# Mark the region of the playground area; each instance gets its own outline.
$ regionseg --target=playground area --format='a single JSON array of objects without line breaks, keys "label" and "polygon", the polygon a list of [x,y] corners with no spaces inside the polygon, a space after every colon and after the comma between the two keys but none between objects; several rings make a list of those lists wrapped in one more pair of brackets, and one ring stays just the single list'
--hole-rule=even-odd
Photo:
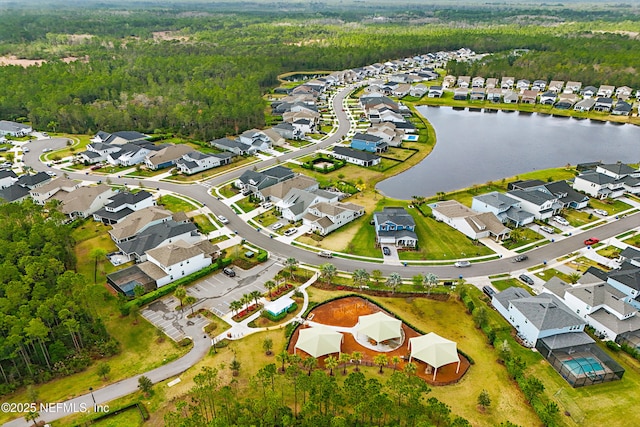
[{"label": "playground area", "polygon": [[[312,310],[307,317],[308,322],[302,325],[295,331],[288,348],[289,353],[293,354],[300,330],[311,327],[309,323],[318,324],[342,330],[355,327],[358,323],[359,317],[381,312],[393,316],[393,314],[384,312],[380,307],[365,299],[357,297],[347,297],[326,303]],[[377,366],[374,362],[374,358],[381,353],[388,357],[388,365],[384,366],[384,370],[395,369],[402,370],[409,361],[410,351],[408,344],[410,338],[418,337],[422,335],[402,322],[402,337],[386,342],[363,342],[362,334],[343,332],[343,340],[340,348],[342,353],[352,354],[357,351],[363,355],[360,364],[364,366]],[[460,360],[459,370],[457,363],[453,363],[439,367],[437,371],[436,379],[433,380],[433,368],[421,361],[414,358],[411,362],[417,364],[416,374],[432,385],[444,385],[454,383],[462,378],[470,366],[469,361],[462,354],[458,353]],[[319,367],[324,367],[324,359],[330,355],[318,356]],[[394,364],[392,360],[394,356],[400,357],[400,363]],[[297,353],[304,357],[309,356],[298,348]],[[356,365],[358,361],[352,360],[350,365]],[[336,352],[333,357],[339,357]]]}]

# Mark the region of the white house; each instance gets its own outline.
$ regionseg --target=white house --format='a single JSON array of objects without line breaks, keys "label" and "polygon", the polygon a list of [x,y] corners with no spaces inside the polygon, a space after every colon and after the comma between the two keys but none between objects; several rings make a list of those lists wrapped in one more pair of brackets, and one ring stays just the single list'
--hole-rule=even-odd
[{"label": "white house", "polygon": [[522,288],[511,287],[493,296],[492,304],[497,310],[516,330],[527,346],[534,347],[538,339],[565,333],[583,331],[587,322],[575,314],[555,295],[547,293],[532,296]]},{"label": "white house", "polygon": [[491,212],[478,213],[454,200],[440,201],[429,205],[436,220],[443,222],[464,234],[468,237],[475,240],[487,237],[491,237],[498,241],[505,239],[509,236],[510,229],[504,226],[497,216]]},{"label": "white house", "polygon": [[365,214],[364,207],[351,203],[344,203],[336,202],[332,203],[322,202],[310,206],[306,214],[302,217],[304,225],[309,225],[311,232],[317,232],[323,236]]},{"label": "white house", "polygon": [[187,175],[191,175],[200,172],[213,168],[228,164],[230,163],[234,155],[230,153],[207,154],[197,151],[193,151],[190,153],[184,154],[181,159],[176,161],[176,166],[179,171]]},{"label": "white house", "polygon": [[508,196],[519,201],[522,209],[534,215],[536,219],[542,220],[550,218],[561,210],[563,206],[558,200],[558,197],[540,188],[532,188],[534,189],[518,190],[514,190],[507,193]]},{"label": "white house", "polygon": [[279,210],[283,218],[290,221],[297,221],[302,219],[310,206],[323,202],[328,203],[334,203],[338,201],[339,196],[338,194],[319,189],[309,191],[296,188],[292,188],[283,199],[275,204],[276,209]]},{"label": "white house", "polygon": [[[198,244],[192,244],[188,243],[183,240],[178,240],[173,243],[153,249],[147,251],[147,262],[138,266],[155,280],[158,288],[202,269],[212,264],[212,259],[206,251]],[[153,266],[146,264],[147,263],[151,263]],[[210,244],[209,241],[203,241]]]},{"label": "white house", "polygon": [[339,159],[344,160],[349,163],[355,164],[361,166],[367,167],[376,165],[380,163],[381,159],[378,155],[365,151],[356,150],[346,147],[338,146],[333,147],[332,157]]},{"label": "white house", "polygon": [[625,190],[624,183],[608,175],[594,171],[586,171],[575,177],[573,185],[574,189],[585,193],[592,197],[600,199],[611,198],[616,198],[622,196]]},{"label": "white house", "polygon": [[106,205],[116,193],[111,187],[105,184],[100,184],[96,186],[80,187],[70,192],[59,191],[50,198],[61,201],[61,211],[72,219],[81,218],[86,218]]},{"label": "white house", "polygon": [[533,222],[535,218],[534,214],[526,211],[521,208],[521,202],[504,194],[496,192],[489,193],[473,197],[471,209],[477,212],[488,212],[492,213],[503,223],[512,224],[516,227],[520,227]]},{"label": "white house", "polygon": [[9,121],[4,120],[0,120],[0,135],[4,136],[19,137],[23,137],[29,135],[33,130],[31,126],[20,123]]},{"label": "white house", "polygon": [[144,190],[134,193],[126,191],[119,192],[111,198],[110,202],[93,214],[94,221],[100,221],[108,225],[116,224],[122,221],[129,215],[135,212],[155,205],[155,201],[151,193]]},{"label": "white house", "polygon": [[43,205],[53,196],[60,191],[67,193],[69,193],[80,187],[81,181],[75,181],[62,177],[53,180],[42,186],[33,189],[29,191],[32,198],[36,204]]},{"label": "white house", "polygon": [[107,160],[111,165],[126,166],[133,166],[142,163],[152,150],[147,146],[143,146],[135,144],[126,144],[119,146],[120,150],[115,152],[109,153],[107,156]]},{"label": "white house", "polygon": [[144,162],[147,168],[151,170],[157,170],[173,166],[178,159],[182,158],[183,155],[193,152],[195,150],[186,144],[171,144],[155,152],[151,152],[145,157]]},{"label": "white house", "polygon": [[0,170],[0,189],[3,189],[9,187],[19,180],[18,179],[18,178],[14,171],[8,170]]}]

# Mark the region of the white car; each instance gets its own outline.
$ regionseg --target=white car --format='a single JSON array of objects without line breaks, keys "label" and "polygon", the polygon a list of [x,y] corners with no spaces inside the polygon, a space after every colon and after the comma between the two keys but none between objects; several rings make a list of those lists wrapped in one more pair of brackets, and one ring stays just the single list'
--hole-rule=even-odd
[{"label": "white car", "polygon": [[53,150],[50,148],[45,148],[41,151],[44,153],[50,152]]},{"label": "white car", "polygon": [[286,236],[290,236],[296,233],[297,231],[297,229],[295,228],[291,228],[287,230],[283,233]]},{"label": "white car", "polygon": [[555,222],[559,224],[564,226],[568,226],[570,225],[568,221],[564,218],[559,216],[554,216],[553,219]]},{"label": "white car", "polygon": [[218,215],[218,219],[221,223],[225,224],[229,223],[228,219],[225,217],[221,215]]},{"label": "white car", "polygon": [[56,175],[56,173],[51,171],[46,171],[47,174],[51,177],[55,177]]},{"label": "white car", "polygon": [[460,268],[464,268],[472,266],[470,265],[472,264],[468,261],[458,261],[454,263],[454,266]]},{"label": "white car", "polygon": [[546,226],[542,226],[541,228],[540,226],[540,230],[550,234],[555,234],[555,229],[551,228],[553,227]]},{"label": "white car", "polygon": [[273,230],[277,230],[283,227],[285,225],[281,223],[275,223],[272,227]]},{"label": "white car", "polygon": [[594,213],[595,213],[601,216],[608,216],[609,214],[606,210],[600,209],[594,209]]},{"label": "white car", "polygon": [[27,147],[24,147],[23,149],[23,153],[27,153],[31,150]]},{"label": "white car", "polygon": [[269,202],[266,203],[261,206],[265,209],[271,209],[269,208],[273,207],[273,203]]}]

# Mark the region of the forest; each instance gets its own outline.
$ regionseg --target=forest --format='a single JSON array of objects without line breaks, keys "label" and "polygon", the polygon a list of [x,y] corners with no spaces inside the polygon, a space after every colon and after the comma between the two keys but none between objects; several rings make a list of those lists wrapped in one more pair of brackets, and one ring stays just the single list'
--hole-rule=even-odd
[{"label": "forest", "polygon": [[3,249],[0,253],[0,396],[12,391],[21,385],[45,382],[55,377],[63,376],[83,370],[91,363],[92,358],[112,355],[118,351],[118,344],[110,338],[104,327],[87,302],[93,299],[88,293],[85,276],[73,272],[76,264],[69,225],[63,225],[64,215],[56,210],[55,206],[48,206],[48,213],[43,207],[27,202],[17,204],[0,204],[0,245]]},{"label": "forest", "polygon": [[[47,60],[39,67],[4,66],[0,70],[0,87],[10,89],[0,92],[0,118],[31,122],[35,129],[79,133],[128,129],[151,133],[164,132],[204,140],[235,134],[265,124],[263,95],[278,85],[277,74],[290,71],[321,70],[340,70],[417,54],[468,47],[478,52],[496,53],[480,64],[450,64],[449,71],[458,74],[512,75],[518,78],[576,80],[596,86],[603,83],[640,87],[640,78],[637,72],[637,39],[616,31],[637,31],[640,27],[632,9],[614,10],[606,23],[585,12],[560,10],[528,19],[527,14],[536,11],[493,11],[493,18],[485,8],[476,14],[484,24],[469,25],[473,10],[402,11],[383,23],[371,23],[369,18],[352,12],[341,15],[333,11],[310,13],[262,13],[188,12],[182,7],[178,9],[117,11],[103,10],[63,9],[44,12],[33,10],[6,10],[0,30],[0,55]],[[513,49],[529,49],[527,54],[513,55]],[[573,17],[578,21],[567,23],[566,17]]]}]

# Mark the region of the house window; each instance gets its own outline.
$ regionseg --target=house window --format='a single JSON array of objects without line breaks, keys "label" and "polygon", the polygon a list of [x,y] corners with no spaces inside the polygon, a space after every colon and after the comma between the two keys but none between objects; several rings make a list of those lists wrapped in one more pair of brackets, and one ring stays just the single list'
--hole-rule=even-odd
[{"label": "house window", "polygon": [[580,310],[578,308],[576,311],[577,314],[580,314]]}]

